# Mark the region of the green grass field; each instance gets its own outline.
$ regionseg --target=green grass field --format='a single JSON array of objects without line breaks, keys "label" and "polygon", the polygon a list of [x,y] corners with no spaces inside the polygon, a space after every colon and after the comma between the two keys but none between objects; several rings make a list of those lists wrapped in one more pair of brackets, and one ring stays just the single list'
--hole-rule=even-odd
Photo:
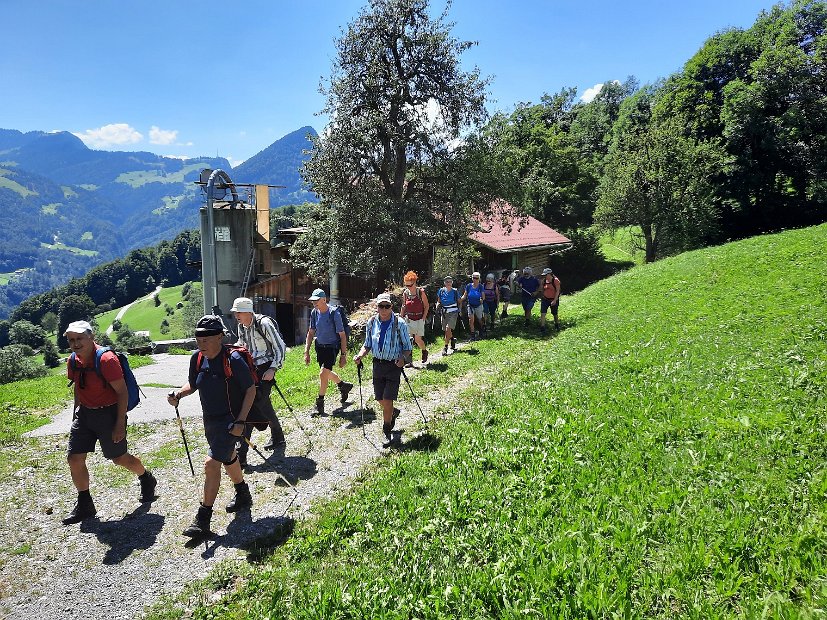
[{"label": "green grass field", "polygon": [[[121,320],[125,324],[134,331],[145,330],[150,332],[150,337],[154,340],[162,340],[191,337],[191,329],[187,332],[178,327],[172,316],[166,314],[164,306],[168,303],[177,313],[176,305],[183,300],[181,294],[183,284],[173,287],[165,288],[160,291],[161,305],[156,307],[153,299],[145,299],[132,304],[127,310]],[[104,332],[110,326],[121,308],[117,308],[97,316],[99,328]],[[170,322],[170,332],[165,335],[160,332],[161,323],[165,318]]]},{"label": "green grass field", "polygon": [[207,607],[166,604],[151,617],[236,618],[650,618],[821,617],[827,600],[827,446],[824,442],[827,377],[826,225],[693,252],[625,272],[561,301],[562,332],[546,339],[523,333],[518,317],[512,317],[500,338],[474,344],[475,355],[457,354],[416,378],[420,392],[471,369],[493,370],[492,385],[469,383],[453,397],[462,405],[462,415],[431,421],[432,438],[383,461],[355,492],[329,502],[316,520],[301,523],[259,563],[235,565],[197,586]]},{"label": "green grass field", "polygon": [[[638,265],[643,264],[645,257],[645,253],[641,250],[634,247],[632,240],[632,235],[633,231],[628,229],[620,229],[611,234],[603,234],[599,239],[600,246],[606,259],[610,261],[631,261]],[[641,230],[637,227],[636,231]]]}]

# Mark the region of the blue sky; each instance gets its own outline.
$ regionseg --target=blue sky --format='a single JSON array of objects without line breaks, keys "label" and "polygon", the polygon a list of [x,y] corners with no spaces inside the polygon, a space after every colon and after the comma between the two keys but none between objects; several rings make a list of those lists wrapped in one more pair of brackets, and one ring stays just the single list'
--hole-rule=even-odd
[{"label": "blue sky", "polygon": [[[321,132],[326,120],[317,115],[324,103],[317,86],[328,75],[335,52],[333,41],[366,3],[361,0],[242,0],[228,1],[140,0],[3,0],[4,42],[0,65],[4,93],[0,105],[0,127],[21,130],[68,130],[82,137],[89,147],[131,151],[142,150],[170,156],[221,155],[236,165],[290,132],[309,124]],[[679,70],[709,36],[728,27],[748,28],[772,2],[761,0],[534,0],[455,0],[450,11],[456,37],[479,42],[462,57],[465,67],[478,66],[484,76],[492,76],[489,109],[509,111],[519,102],[538,102],[543,93],[554,93],[569,85],[585,96],[597,84],[634,75],[644,84]],[[446,0],[431,0],[436,13]]]}]

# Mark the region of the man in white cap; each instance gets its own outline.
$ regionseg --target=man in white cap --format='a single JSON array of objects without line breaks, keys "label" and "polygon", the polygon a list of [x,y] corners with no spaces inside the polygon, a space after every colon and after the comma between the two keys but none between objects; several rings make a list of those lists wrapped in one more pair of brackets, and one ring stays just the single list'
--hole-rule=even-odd
[{"label": "man in white cap", "polygon": [[96,514],[96,509],[90,493],[90,476],[86,461],[88,452],[94,452],[96,443],[100,443],[103,456],[138,476],[141,491],[140,502],[150,502],[154,500],[157,480],[144,466],[141,460],[128,452],[126,440],[128,393],[121,364],[116,354],[111,351],[102,352],[97,366],[97,350],[103,348],[95,343],[92,327],[87,321],[76,321],[69,324],[64,333],[74,354],[67,361],[67,376],[74,384],[74,414],[69,436],[67,459],[73,483],[79,493],[76,504],[71,512],[62,522],[67,525],[80,522]]},{"label": "man in white cap", "polygon": [[340,392],[341,404],[345,403],[349,392],[353,389],[353,384],[342,380],[340,376],[333,370],[338,352],[339,367],[344,367],[347,362],[347,337],[340,313],[327,304],[327,295],[323,289],[317,288],[309,298],[314,307],[310,316],[310,324],[307,334],[304,353],[304,361],[307,366],[310,362],[310,347],[315,337],[315,346],[317,361],[320,367],[319,375],[320,379],[319,395],[316,400],[316,411],[318,415],[324,415],[324,400],[329,382],[336,384]]},{"label": "man in white cap", "polygon": [[[286,445],[284,433],[273,407],[270,395],[275,382],[275,373],[283,364],[286,346],[273,319],[266,315],[254,313],[253,300],[244,297],[234,299],[232,308],[238,323],[238,345],[245,347],[250,353],[256,365],[259,382],[254,402],[245,428],[244,437],[251,438],[253,426],[252,422],[267,422],[271,431],[271,440],[264,445],[264,449],[273,450],[283,456]],[[236,446],[241,466],[245,467],[248,448],[248,444],[243,440]]]},{"label": "man in white cap", "polygon": [[373,383],[375,399],[383,409],[383,433],[386,440],[382,446],[386,448],[398,443],[398,435],[394,438],[392,431],[400,411],[392,406],[398,395],[402,370],[412,351],[412,347],[407,324],[394,314],[392,307],[392,299],[389,293],[381,293],[377,298],[378,316],[370,319],[366,327],[365,341],[360,350],[354,358],[354,362],[360,367],[362,358],[369,352],[373,355]]}]

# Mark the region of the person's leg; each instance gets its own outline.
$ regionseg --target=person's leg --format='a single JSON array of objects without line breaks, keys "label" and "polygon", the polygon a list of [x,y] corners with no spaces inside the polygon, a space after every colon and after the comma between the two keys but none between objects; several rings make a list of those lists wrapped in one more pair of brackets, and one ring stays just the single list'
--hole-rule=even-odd
[{"label": "person's leg", "polygon": [[112,459],[113,463],[129,470],[137,476],[142,475],[147,471],[139,458],[127,452],[120,456]]},{"label": "person's leg", "polygon": [[271,438],[269,443],[264,445],[265,449],[271,450],[280,445],[285,444],[285,437],[271,400],[271,393],[274,383],[273,381],[262,381],[257,389],[256,396],[253,407],[254,410],[267,420],[271,433]]},{"label": "person's leg", "polygon": [[554,319],[555,329],[559,329],[559,319],[558,314],[559,308],[559,304],[560,303],[556,304],[550,308]]},{"label": "person's leg", "polygon": [[203,497],[202,504],[209,507],[213,506],[219,490],[222,463],[212,457],[208,457],[205,462],[204,469],[205,477],[203,491]]},{"label": "person's leg", "polygon": [[90,478],[88,469],[86,463],[87,453],[80,454],[69,454],[67,458],[72,481],[77,491],[88,491],[90,486]]}]

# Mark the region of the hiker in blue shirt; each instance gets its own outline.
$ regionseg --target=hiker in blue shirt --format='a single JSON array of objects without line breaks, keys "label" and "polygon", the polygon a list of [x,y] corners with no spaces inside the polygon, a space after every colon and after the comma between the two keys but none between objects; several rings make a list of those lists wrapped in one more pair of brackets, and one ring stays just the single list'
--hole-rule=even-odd
[{"label": "hiker in blue shirt", "polygon": [[370,319],[366,327],[366,335],[364,343],[354,359],[357,366],[361,365],[363,357],[369,352],[373,355],[373,385],[375,398],[383,410],[383,432],[386,440],[382,447],[390,447],[395,441],[391,431],[400,412],[392,406],[398,395],[402,370],[412,351],[409,333],[406,323],[393,313],[390,293],[382,293],[377,298],[378,316]]},{"label": "hiker in blue shirt", "polygon": [[480,336],[480,332],[484,327],[483,289],[483,285],[480,280],[481,276],[479,272],[472,273],[472,282],[467,284],[460,302],[467,302],[467,309],[469,321],[469,329],[472,341]]},{"label": "hiker in blue shirt", "polygon": [[316,413],[324,416],[324,399],[330,381],[334,382],[340,391],[341,403],[344,404],[353,384],[342,380],[340,376],[333,370],[337,355],[339,352],[339,366],[343,368],[347,362],[347,338],[341,315],[327,304],[327,295],[323,289],[315,289],[309,299],[313,304],[314,308],[311,312],[309,328],[307,334],[304,353],[304,361],[307,366],[310,361],[310,347],[315,336],[315,348],[317,360],[320,367],[319,377],[320,381],[319,394],[316,400]]},{"label": "hiker in blue shirt", "polygon": [[528,326],[530,321],[531,312],[536,301],[537,293],[540,286],[539,280],[533,276],[533,269],[527,266],[523,268],[523,275],[517,279],[517,283],[521,290],[522,296],[522,304],[525,315],[525,325]]},{"label": "hiker in blue shirt", "polygon": [[459,307],[460,295],[457,289],[453,288],[453,277],[449,275],[444,277],[444,287],[439,289],[437,296],[437,301],[436,308],[440,312],[444,331],[444,340],[443,355],[449,355],[449,344],[453,353],[456,349],[456,341],[453,335],[453,330],[456,329],[457,320],[459,315]]}]

